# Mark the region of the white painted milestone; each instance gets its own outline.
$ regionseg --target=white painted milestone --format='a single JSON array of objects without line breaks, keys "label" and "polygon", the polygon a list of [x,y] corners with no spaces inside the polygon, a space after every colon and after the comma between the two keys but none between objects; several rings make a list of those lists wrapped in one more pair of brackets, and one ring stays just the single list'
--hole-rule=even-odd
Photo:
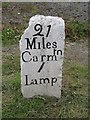
[{"label": "white painted milestone", "polygon": [[36,15],[31,18],[30,19],[28,28],[24,31],[24,33],[21,38],[20,43],[20,48],[21,66],[21,87],[22,93],[25,98],[29,98],[34,96],[37,95],[41,95],[54,96],[58,98],[60,98],[61,94],[62,78],[62,68],[64,56],[64,46],[65,40],[64,42],[65,36],[65,26],[64,21],[63,19],[59,17],[47,16],[40,15]]}]

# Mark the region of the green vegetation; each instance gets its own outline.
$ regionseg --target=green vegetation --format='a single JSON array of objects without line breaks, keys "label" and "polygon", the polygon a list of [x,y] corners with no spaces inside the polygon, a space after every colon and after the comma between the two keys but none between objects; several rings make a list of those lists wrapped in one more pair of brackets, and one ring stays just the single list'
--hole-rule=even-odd
[{"label": "green vegetation", "polygon": [[89,28],[88,27],[88,23],[84,23],[83,21],[83,23],[77,22],[68,22],[70,23],[66,23],[66,39],[70,40],[74,42],[78,40],[83,39],[88,37],[88,32]]},{"label": "green vegetation", "polygon": [[16,54],[10,55],[3,55],[3,62],[4,60],[3,67],[3,82],[2,86],[3,92],[3,117],[5,117],[9,118],[9,117],[13,118],[34,117],[42,117],[44,118],[49,117],[53,117],[68,118],[75,117],[84,118],[88,117],[88,67],[86,66],[71,62],[65,60],[64,62],[63,75],[64,76],[63,78],[62,95],[60,99],[58,99],[54,97],[40,96],[31,98],[31,99],[24,99],[21,93],[20,74],[20,70],[19,57],[16,52]]},{"label": "green vegetation", "polygon": [[11,28],[8,27],[2,30],[2,41],[3,45],[10,45],[18,43],[18,42],[20,39],[20,34],[18,32]]},{"label": "green vegetation", "polygon": [[[3,54],[3,60],[2,71],[3,75],[2,86],[2,90],[3,94],[2,99],[3,103],[2,106],[2,112],[3,118],[27,118],[31,117],[42,118],[52,117],[69,118],[87,118],[88,116],[88,66],[86,65],[78,64],[77,62],[73,61],[67,61],[65,58],[63,69],[63,73],[62,94],[60,99],[54,98],[56,97],[39,96],[28,99],[23,98],[22,94],[21,93],[20,71],[20,62],[19,53],[15,51],[14,55],[11,51],[8,55],[8,51],[6,55],[6,53]],[[3,28],[2,33],[2,42],[4,47],[7,48],[10,46],[14,47],[17,46],[23,31],[25,29],[23,25],[18,25],[11,27],[6,26],[8,27]],[[69,22],[71,23],[66,23],[66,40],[73,41],[77,41],[81,39],[88,38],[87,33],[88,27],[87,29],[87,24],[83,23],[73,22]],[[37,8],[34,8],[33,13],[37,12]]]},{"label": "green vegetation", "polygon": [[[0,68],[2,67],[2,117],[5,118],[15,118],[13,119],[22,118],[28,118],[32,117],[37,118],[59,118],[79,118],[83,119],[88,117],[88,67],[86,64],[78,63],[79,59],[77,60],[73,58],[69,60],[68,58],[68,61],[65,57],[64,61],[63,68],[63,74],[62,89],[61,93],[62,93],[60,100],[54,97],[42,96],[36,96],[32,98],[27,99],[22,96],[21,90],[20,61],[20,54],[17,46],[19,46],[19,41],[24,31],[27,27],[29,18],[34,15],[41,13],[41,10],[39,10],[38,4],[28,3],[23,4],[23,7],[19,8],[19,6],[14,3],[10,3],[12,4],[11,7],[9,2],[2,2],[3,14],[5,20],[7,19],[7,22],[3,21],[2,35],[0,31],[0,39],[2,36],[2,42],[4,53],[3,51],[2,58],[2,65]],[[66,35],[66,39],[64,40],[71,42],[77,42],[80,40],[86,40],[88,37],[88,31],[90,31],[90,24],[84,22],[72,21],[68,22],[66,21],[65,27]],[[18,20],[18,18],[23,20],[23,24],[13,20]],[[42,3],[45,7],[48,3],[44,2]],[[11,17],[7,17],[7,13]],[[0,41],[0,47],[1,45],[1,39]],[[87,51],[83,51],[81,52],[85,52]],[[1,92],[1,88],[0,86],[0,90]],[[14,48],[13,50],[11,49]]]},{"label": "green vegetation", "polygon": [[[70,23],[66,23],[66,40],[73,41],[71,42],[75,41],[74,42],[79,40],[82,39],[89,37],[88,36],[88,28],[89,30],[88,25],[87,23],[72,22],[70,22]],[[17,44],[18,43],[23,32],[25,28],[23,25],[19,25],[19,26],[18,28],[18,24],[14,29],[14,27],[12,28],[7,26],[6,28],[3,28],[2,33],[2,41],[4,46],[7,45]],[[35,7],[32,8],[34,9],[33,12],[35,13],[37,10],[37,8]]]},{"label": "green vegetation", "polygon": [[38,9],[37,6],[34,5],[32,8],[32,12],[34,16],[35,15],[38,13]]},{"label": "green vegetation", "polygon": [[8,2],[2,2],[2,8],[6,8],[10,5],[9,4]]}]

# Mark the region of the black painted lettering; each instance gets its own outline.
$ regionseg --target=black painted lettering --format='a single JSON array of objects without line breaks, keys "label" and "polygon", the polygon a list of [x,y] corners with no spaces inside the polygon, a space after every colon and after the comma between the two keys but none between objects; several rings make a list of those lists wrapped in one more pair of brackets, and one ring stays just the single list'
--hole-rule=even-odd
[{"label": "black painted lettering", "polygon": [[42,41],[43,49],[45,49],[45,41],[44,37],[42,37]]},{"label": "black painted lettering", "polygon": [[58,50],[54,49],[53,49],[53,53],[55,56],[55,52]]},{"label": "black painted lettering", "polygon": [[52,86],[57,82],[57,78],[55,77],[53,78],[52,78],[51,82],[51,86]]},{"label": "black painted lettering", "polygon": [[34,27],[35,31],[37,31],[39,32],[33,35],[34,36],[43,36],[45,35],[41,34],[42,30],[42,25],[38,24],[37,23]]},{"label": "black painted lettering", "polygon": [[61,54],[62,56],[62,50],[57,50],[57,55]]},{"label": "black painted lettering", "polygon": [[38,49],[41,49],[41,44],[42,43],[38,42]]},{"label": "black painted lettering", "polygon": [[25,75],[25,84],[26,86],[31,85],[27,82],[30,81],[28,79],[28,75]]},{"label": "black painted lettering", "polygon": [[38,57],[37,56],[33,56],[33,61],[36,62],[38,61]]},{"label": "black painted lettering", "polygon": [[50,83],[50,82],[49,78],[40,78],[40,84]]},{"label": "black painted lettering", "polygon": [[47,61],[57,61],[57,56],[55,55],[47,55]]},{"label": "black painted lettering", "polygon": [[43,62],[45,57],[46,57],[46,55],[42,55],[41,58],[41,62]]},{"label": "black painted lettering", "polygon": [[39,73],[41,71],[45,63],[46,62],[43,62],[38,71]]},{"label": "black painted lettering", "polygon": [[29,38],[24,38],[27,40],[27,44],[26,49],[28,50],[34,48],[32,49],[36,49],[36,41],[37,37],[34,37],[31,43],[30,42]]},{"label": "black painted lettering", "polygon": [[57,42],[53,42],[52,45],[53,45],[52,48],[57,48]]},{"label": "black painted lettering", "polygon": [[38,85],[37,80],[36,79],[32,79],[30,85],[36,85],[34,84]]},{"label": "black painted lettering", "polygon": [[30,56],[31,55],[29,51],[26,51],[22,53],[22,58],[23,62],[29,62],[33,59],[31,58],[30,57],[27,61],[24,56],[25,54],[26,56],[26,54]]},{"label": "black painted lettering", "polygon": [[46,37],[48,37],[49,33],[50,33],[51,25],[46,26],[48,27],[48,29]]},{"label": "black painted lettering", "polygon": [[49,42],[46,43],[46,48],[50,49],[51,47],[51,43]]}]

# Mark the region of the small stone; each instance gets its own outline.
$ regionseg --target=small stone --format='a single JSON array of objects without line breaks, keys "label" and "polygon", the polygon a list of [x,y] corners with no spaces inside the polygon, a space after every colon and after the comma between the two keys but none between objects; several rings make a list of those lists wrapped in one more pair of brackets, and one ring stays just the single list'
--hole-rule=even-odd
[{"label": "small stone", "polygon": [[19,15],[22,13],[18,12],[18,16]]}]

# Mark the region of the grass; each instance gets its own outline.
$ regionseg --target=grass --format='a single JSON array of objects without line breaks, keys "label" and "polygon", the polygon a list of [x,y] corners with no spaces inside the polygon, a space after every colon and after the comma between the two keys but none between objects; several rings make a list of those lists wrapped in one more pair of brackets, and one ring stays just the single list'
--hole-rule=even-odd
[{"label": "grass", "polygon": [[2,83],[3,94],[2,99],[3,97],[3,117],[10,118],[20,118],[27,117],[25,118],[32,117],[41,117],[45,118],[50,117],[71,118],[73,117],[82,118],[87,118],[88,116],[88,67],[84,65],[81,65],[76,63],[70,62],[65,60],[64,62],[63,75],[64,76],[63,78],[62,95],[60,99],[58,99],[54,97],[40,96],[31,98],[31,99],[24,99],[21,93],[20,74],[20,69],[19,60],[18,56],[14,55],[3,55],[3,62],[4,60],[3,69],[3,85]]},{"label": "grass", "polygon": [[[83,39],[88,38],[88,29],[89,31],[88,24],[86,23],[72,22],[68,22],[70,23],[66,23],[66,40],[68,40],[74,42],[78,40],[79,40]],[[19,28],[18,25],[14,26],[16,27],[12,27],[8,26],[4,28],[3,27],[2,34],[2,40],[3,46],[8,45],[18,44],[18,43],[23,32],[25,28],[24,25],[19,25]],[[36,12],[37,10],[37,8],[35,7],[32,8],[34,9],[33,12]]]},{"label": "grass", "polygon": [[35,15],[37,14],[39,10],[38,11],[38,7],[34,5],[32,8],[32,14]]},{"label": "grass", "polygon": [[[20,68],[20,62],[19,53],[12,54],[14,53],[6,54],[4,52],[3,56],[3,60],[2,71],[3,75],[2,86],[2,93],[3,91],[2,98],[3,101],[2,106],[2,114],[3,118],[26,118],[31,117],[42,118],[46,118],[50,117],[52,118],[56,117],[63,118],[87,118],[88,116],[88,66],[76,63],[73,61],[67,61],[65,58],[63,69],[63,73],[62,94],[60,99],[54,98],[56,97],[41,96],[35,97],[28,99],[23,98],[22,93],[21,95]],[[17,45],[24,29],[23,25],[19,25],[11,27],[9,26],[3,28],[2,33],[2,39],[3,47],[9,48],[7,47],[15,45]],[[66,40],[73,41],[78,41],[76,40],[87,38],[87,24],[75,22],[70,22],[72,23],[66,23]],[[33,12],[37,12],[36,8],[33,8],[36,10]]]},{"label": "grass", "polygon": [[78,39],[80,40],[81,39],[88,38],[89,24],[85,22],[81,22],[83,23],[77,21],[75,22],[70,22],[66,23],[66,40],[67,38],[70,42],[70,39],[73,43],[74,42]]},{"label": "grass", "polygon": [[[78,64],[75,60],[70,61],[64,60],[63,73],[62,90],[62,94],[60,99],[58,99],[54,97],[43,96],[39,96],[28,99],[26,99],[22,96],[21,91],[21,84],[20,77],[21,79],[20,72],[20,64],[19,53],[14,53],[10,52],[8,55],[8,51],[4,53],[3,52],[3,56],[2,75],[3,73],[2,80],[2,117],[5,118],[28,118],[32,117],[37,118],[49,118],[47,117],[54,118],[79,118],[83,119],[88,117],[88,66],[87,66],[83,64]],[[18,45],[21,36],[26,27],[26,22],[27,24],[30,16],[25,13],[29,13],[32,15],[39,13],[39,10],[37,5],[32,5],[27,3],[27,8],[26,6],[18,11],[22,14],[25,14],[25,16],[21,17],[24,22],[23,24],[11,22],[4,25],[3,24],[2,35],[2,41],[3,47],[7,48],[7,51],[10,46]],[[87,33],[90,29],[88,23],[82,22],[76,22],[70,21],[72,22],[66,22],[65,26],[66,30],[66,41],[76,42],[82,39],[84,39],[84,40],[88,38],[88,34]],[[15,8],[13,12],[11,11],[9,15],[13,15],[13,19],[15,17],[16,20],[17,14],[17,10],[18,6],[15,6]],[[9,7],[9,3],[3,1],[2,6],[3,10],[4,10]],[[4,12],[4,17],[7,13],[8,12]],[[0,32],[0,36],[1,38],[1,34]]]},{"label": "grass", "polygon": [[19,33],[15,30],[9,27],[8,27],[2,30],[2,41],[3,45],[11,45],[16,44],[20,41],[17,40],[20,40],[20,33]]},{"label": "grass", "polygon": [[9,3],[7,2],[2,2],[2,6],[3,8],[7,8],[9,5]]}]

